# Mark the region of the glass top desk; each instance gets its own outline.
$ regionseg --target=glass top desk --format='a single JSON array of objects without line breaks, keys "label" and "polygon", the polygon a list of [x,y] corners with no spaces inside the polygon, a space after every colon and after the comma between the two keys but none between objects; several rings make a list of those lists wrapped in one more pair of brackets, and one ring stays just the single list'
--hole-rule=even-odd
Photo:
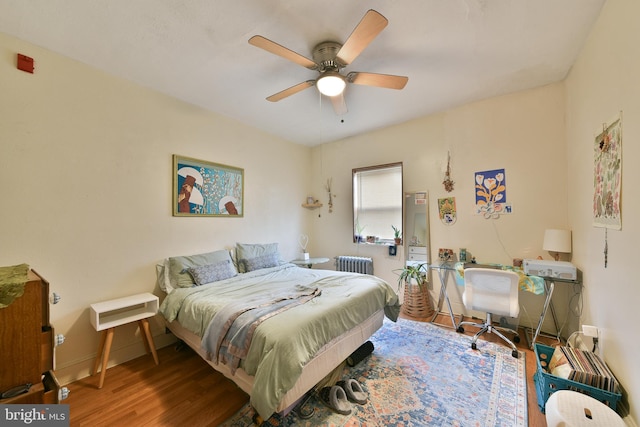
[{"label": "glass top desk", "polygon": [[[452,308],[447,289],[450,274],[452,275],[457,285],[464,286],[464,281],[463,277],[465,268],[496,268],[508,270],[516,272],[520,278],[519,282],[520,290],[531,292],[537,295],[545,295],[545,299],[536,328],[530,343],[530,348],[533,348],[539,336],[542,334],[541,329],[548,310],[550,308],[555,328],[555,334],[554,338],[561,342],[560,331],[556,313],[551,299],[554,291],[556,282],[561,282],[573,284],[580,284],[580,280],[573,280],[551,277],[534,276],[525,274],[522,268],[502,265],[498,264],[473,264],[458,262],[442,262],[427,265],[428,269],[437,270],[441,286],[436,309],[431,321],[433,324],[437,316],[442,312],[443,304],[446,304],[453,327],[456,331],[460,322],[456,322],[456,316]],[[525,338],[529,341],[528,333]],[[461,322],[463,317],[461,313],[460,320]]]},{"label": "glass top desk", "polygon": [[[456,320],[447,291],[448,280],[451,273],[456,274],[456,265],[460,263],[448,262],[442,262],[435,264],[428,264],[427,268],[437,271],[441,285],[440,291],[437,304],[436,309],[430,323],[434,323],[435,320],[438,314],[442,313],[443,304],[446,302],[453,328],[457,331],[459,322],[456,324]],[[463,316],[461,313],[460,317],[460,321],[462,321]]]}]

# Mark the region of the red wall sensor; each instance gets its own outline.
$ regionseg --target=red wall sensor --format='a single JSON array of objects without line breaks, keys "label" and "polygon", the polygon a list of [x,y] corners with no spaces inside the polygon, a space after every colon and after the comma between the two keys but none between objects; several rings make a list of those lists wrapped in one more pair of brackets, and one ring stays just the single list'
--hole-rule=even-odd
[{"label": "red wall sensor", "polygon": [[21,54],[17,54],[17,68],[20,70],[31,73],[34,73],[34,62],[33,58]]}]

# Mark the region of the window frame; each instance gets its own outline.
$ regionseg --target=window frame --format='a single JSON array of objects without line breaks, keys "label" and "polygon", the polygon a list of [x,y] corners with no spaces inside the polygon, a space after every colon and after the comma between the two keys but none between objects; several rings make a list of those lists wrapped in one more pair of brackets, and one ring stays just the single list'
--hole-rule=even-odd
[{"label": "window frame", "polygon": [[360,173],[373,171],[399,168],[400,186],[397,197],[399,202],[398,212],[400,221],[400,231],[402,232],[404,228],[404,195],[403,172],[403,162],[395,162],[378,165],[352,169],[352,204],[353,242],[357,244],[364,243],[395,244],[394,240],[393,231],[391,226],[395,224],[389,224],[389,230],[390,238],[383,237],[374,242],[367,242],[365,236],[359,234],[359,215],[357,209],[359,204],[358,195],[357,181],[356,180]]}]

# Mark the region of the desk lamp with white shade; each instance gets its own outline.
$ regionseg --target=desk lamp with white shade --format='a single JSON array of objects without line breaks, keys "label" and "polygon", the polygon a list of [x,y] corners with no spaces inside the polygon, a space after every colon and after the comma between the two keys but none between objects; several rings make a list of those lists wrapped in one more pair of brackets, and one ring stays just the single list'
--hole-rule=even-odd
[{"label": "desk lamp with white shade", "polygon": [[571,234],[571,230],[555,229],[547,229],[545,232],[543,244],[543,249],[549,251],[556,261],[558,261],[561,253],[571,253],[572,249]]}]

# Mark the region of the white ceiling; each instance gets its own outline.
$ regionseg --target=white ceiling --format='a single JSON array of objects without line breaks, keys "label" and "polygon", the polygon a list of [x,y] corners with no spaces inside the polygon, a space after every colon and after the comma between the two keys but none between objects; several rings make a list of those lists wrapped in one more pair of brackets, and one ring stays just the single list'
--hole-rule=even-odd
[{"label": "white ceiling", "polygon": [[[123,78],[202,107],[294,142],[310,146],[351,136],[448,109],[472,101],[560,81],[566,76],[606,0],[394,0],[355,1],[335,0],[312,1],[286,0],[0,0],[0,31],[48,49]],[[317,73],[248,44],[249,37],[259,34],[309,58],[314,45],[327,40],[344,42],[368,9],[375,9],[389,20],[389,26],[342,72],[361,71],[409,76],[408,85],[401,91],[350,84],[345,92],[348,114],[337,116],[330,105],[313,87],[276,103],[265,101],[266,97],[303,81],[316,78]]]}]

